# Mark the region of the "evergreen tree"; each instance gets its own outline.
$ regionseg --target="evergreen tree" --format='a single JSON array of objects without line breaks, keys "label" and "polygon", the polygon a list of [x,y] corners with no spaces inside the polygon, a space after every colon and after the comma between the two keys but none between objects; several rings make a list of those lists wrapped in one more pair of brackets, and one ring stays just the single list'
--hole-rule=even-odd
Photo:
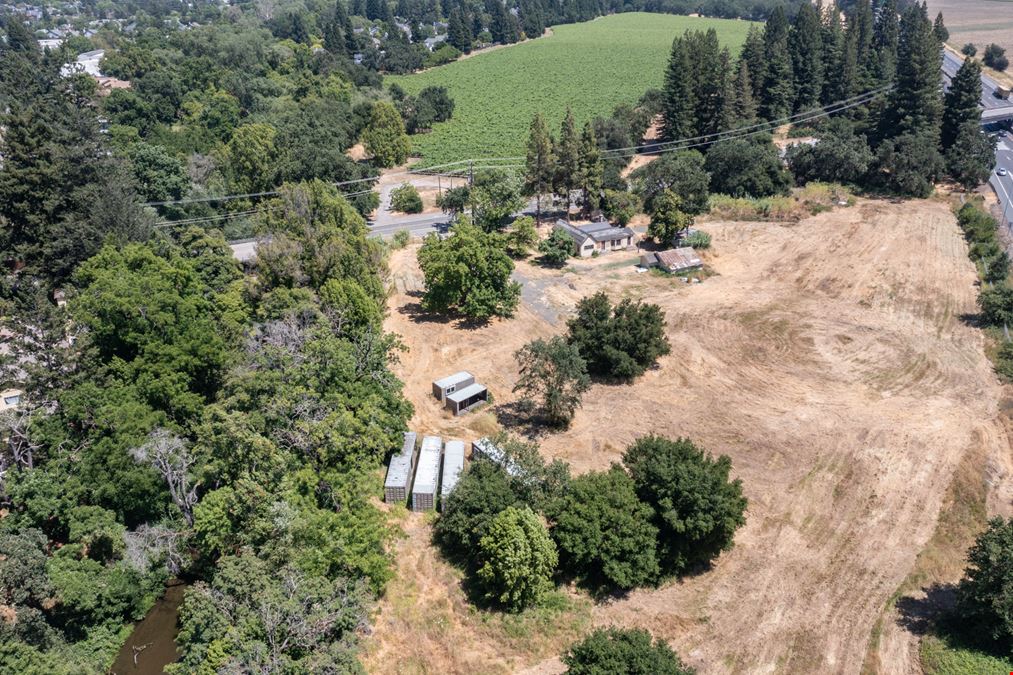
[{"label": "evergreen tree", "polygon": [[792,111],[795,95],[793,76],[793,68],[788,43],[789,26],[782,7],[778,6],[772,13],[764,29],[764,40],[766,68],[762,98],[762,108],[764,117],[769,121],[785,117]]},{"label": "evergreen tree", "polygon": [[739,60],[747,65],[751,83],[751,95],[754,100],[758,100],[762,93],[762,88],[766,65],[763,32],[756,24],[750,24],[745,41],[741,50]]},{"label": "evergreen tree", "polygon": [[724,91],[724,82],[727,75],[727,61],[721,60],[721,50],[716,31],[711,29],[705,32],[698,32],[685,36],[692,65],[692,80],[695,124],[692,135],[704,135],[716,133],[721,129],[722,119],[722,99]]},{"label": "evergreen tree", "polygon": [[567,218],[568,220],[571,203],[571,192],[579,186],[580,174],[580,143],[572,111],[568,108],[561,126],[560,135],[554,151],[556,162],[554,181],[554,190],[557,195],[566,200]]},{"label": "evergreen tree", "polygon": [[555,172],[555,160],[553,152],[553,140],[549,134],[544,119],[539,112],[535,114],[530,126],[527,148],[524,189],[527,196],[536,196],[536,222],[541,223],[541,196],[552,192]]},{"label": "evergreen tree", "polygon": [[354,54],[358,52],[358,41],[350,17],[346,15],[342,27],[342,31],[344,36],[346,53],[349,58],[352,58]]},{"label": "evergreen tree", "polygon": [[988,178],[995,160],[995,147],[991,139],[981,128],[977,121],[969,120],[961,124],[952,143],[945,154],[946,170],[965,190],[971,190],[985,182]]},{"label": "evergreen tree", "polygon": [[518,40],[518,30],[515,18],[506,9],[500,0],[493,0],[491,8],[491,13],[490,32],[494,42],[502,44],[511,44]]},{"label": "evergreen tree", "polygon": [[824,70],[823,65],[823,50],[820,20],[815,7],[807,1],[800,8],[789,36],[789,45],[794,72],[795,88],[794,110],[799,111],[809,110],[818,107],[823,89]]},{"label": "evergreen tree", "polygon": [[824,104],[839,100],[838,95],[842,87],[841,66],[844,60],[845,40],[836,3],[832,3],[827,13],[822,29],[823,59],[825,66],[825,74],[821,99]]},{"label": "evergreen tree", "polygon": [[877,77],[880,83],[888,83],[893,81],[896,71],[899,29],[897,7],[896,0],[884,0],[879,12],[875,28],[874,44],[876,57]]},{"label": "evergreen tree", "polygon": [[945,95],[941,129],[940,144],[943,150],[950,148],[956,138],[959,129],[967,122],[979,123],[981,118],[980,98],[981,94],[981,64],[972,58],[967,58],[952,79],[949,89]]},{"label": "evergreen tree", "polygon": [[590,217],[591,213],[600,207],[602,198],[604,168],[597,140],[592,126],[589,122],[584,125],[581,136],[579,157],[580,165],[579,176],[583,202],[583,209],[586,217]]},{"label": "evergreen tree", "polygon": [[346,53],[345,39],[343,32],[344,24],[347,17],[342,2],[339,0],[335,5],[332,16],[323,26],[323,40],[324,48],[331,53],[337,55]]},{"label": "evergreen tree", "polygon": [[450,15],[448,25],[448,40],[449,44],[464,53],[470,53],[472,48],[472,36],[466,24],[459,8],[455,8]]},{"label": "evergreen tree", "polygon": [[673,42],[671,54],[665,76],[662,107],[662,132],[665,140],[676,140],[693,136],[695,127],[694,113],[695,105],[691,72],[691,61],[686,40],[682,37],[677,37]]},{"label": "evergreen tree", "polygon": [[[721,52],[720,56],[721,62],[720,68],[722,75],[722,79],[719,123],[717,131],[726,131],[735,128],[739,121],[741,114],[737,107],[739,98],[737,76],[738,72],[733,70],[729,51],[725,48]],[[747,79],[746,86],[750,86]]]},{"label": "evergreen tree", "polygon": [[735,86],[736,98],[735,107],[738,113],[738,126],[747,126],[755,123],[757,119],[757,105],[752,93],[752,80],[748,63],[744,60],[740,60],[739,64],[738,73],[735,79]]},{"label": "evergreen tree", "polygon": [[857,67],[857,91],[866,91],[873,87],[875,80],[875,69],[872,60],[872,49],[874,34],[874,17],[871,5],[869,0],[858,0],[848,18],[847,35],[854,40],[855,56]]},{"label": "evergreen tree", "polygon": [[949,37],[949,32],[945,26],[942,12],[940,11],[935,19],[933,26],[933,32],[935,36],[940,43],[945,43]]},{"label": "evergreen tree", "polygon": [[881,135],[886,138],[893,138],[906,134],[910,134],[922,138],[934,146],[938,144],[942,114],[941,81],[941,52],[924,7],[915,5],[906,10],[900,24],[896,84],[882,119]]}]

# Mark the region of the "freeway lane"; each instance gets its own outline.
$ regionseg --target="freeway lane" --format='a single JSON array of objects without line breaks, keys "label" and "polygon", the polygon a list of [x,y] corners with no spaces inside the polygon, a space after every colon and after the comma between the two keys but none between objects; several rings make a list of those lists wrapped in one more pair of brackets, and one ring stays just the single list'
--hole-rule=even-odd
[{"label": "freeway lane", "polygon": [[[999,85],[994,79],[987,75],[982,74],[982,105],[986,110],[1013,107],[1010,101],[999,98],[993,94]],[[952,78],[963,63],[962,57],[955,54],[947,49],[943,50],[943,72],[947,82]]]},{"label": "freeway lane", "polygon": [[[1008,132],[1003,132],[998,139],[996,151],[996,169],[990,178],[989,182],[996,194],[1003,212],[1001,220],[1009,224],[1009,218],[1013,216],[1013,136]],[[1007,172],[1007,176],[1001,176],[996,172],[1003,167]]]}]

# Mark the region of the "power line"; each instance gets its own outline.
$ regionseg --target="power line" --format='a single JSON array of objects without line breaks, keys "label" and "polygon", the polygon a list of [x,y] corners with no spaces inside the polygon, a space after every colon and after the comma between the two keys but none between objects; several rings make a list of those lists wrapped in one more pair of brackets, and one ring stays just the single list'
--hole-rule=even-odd
[{"label": "power line", "polygon": [[[715,133],[669,141],[604,150],[601,154],[604,159],[616,159],[633,156],[643,151],[652,155],[704,146],[723,140],[745,137],[770,131],[784,124],[815,120],[867,103],[892,89],[892,85],[861,93],[816,109],[773,120]],[[385,178],[401,176],[432,176],[459,177],[476,169],[516,169],[525,167],[517,164],[502,164],[498,162],[515,162],[525,160],[522,156],[510,156],[459,160],[447,163],[386,174]],[[147,207],[230,201],[240,199],[276,196],[282,192],[278,189],[261,192],[146,202]],[[334,188],[379,181],[380,175],[330,183]],[[161,226],[171,223],[182,224],[186,221],[164,221],[155,225]],[[350,196],[368,193],[372,189],[343,195]],[[433,172],[437,169],[450,169],[444,172]],[[478,167],[475,162],[482,162]]]}]

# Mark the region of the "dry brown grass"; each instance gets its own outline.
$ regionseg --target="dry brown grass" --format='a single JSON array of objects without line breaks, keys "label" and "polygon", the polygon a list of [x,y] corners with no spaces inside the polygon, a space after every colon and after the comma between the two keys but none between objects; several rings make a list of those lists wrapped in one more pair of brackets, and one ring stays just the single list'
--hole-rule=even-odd
[{"label": "dry brown grass", "polygon": [[1008,0],[933,0],[929,4],[930,18],[934,18],[937,12],[942,11],[945,24],[950,34],[949,43],[958,49],[968,42],[974,43],[978,48],[979,56],[987,44],[994,42],[1005,48],[1009,56],[1013,54],[1013,3]]},{"label": "dry brown grass", "polygon": [[[473,328],[416,314],[417,299],[403,290],[420,287],[413,247],[393,254],[392,269],[397,286],[386,327],[401,334],[411,349],[398,370],[416,407],[413,429],[469,440],[490,427],[488,416],[449,417],[428,394],[431,379],[465,367],[489,385],[498,402],[508,402],[517,374],[512,352],[529,339],[560,332],[532,302],[550,306],[565,318],[579,298],[603,288],[613,295],[648,299],[664,308],[673,352],[633,385],[592,387],[568,432],[540,438],[543,455],[567,460],[576,473],[607,467],[635,437],[647,432],[691,437],[716,454],[728,454],[750,500],[747,524],[710,572],[593,608],[592,623],[645,627],[669,642],[700,672],[860,672],[876,621],[934,534],[955,472],[975,451],[995,460],[994,481],[1007,481],[1009,446],[997,405],[1001,390],[983,353],[982,335],[962,318],[975,310],[976,278],[951,212],[944,203],[924,201],[897,204],[863,201],[853,208],[824,213],[790,225],[738,222],[705,224],[714,241],[704,260],[717,274],[696,286],[633,271],[634,252],[573,263],[562,273],[521,263],[518,270],[530,284],[526,302],[515,318]],[[448,672],[561,672],[557,649],[531,650],[487,633],[467,632],[426,638],[426,668]],[[435,555],[419,533],[420,553],[399,562],[400,575],[442,597],[455,587],[432,562],[416,564]],[[393,655],[419,617],[408,616],[392,631],[383,621],[387,600],[370,642],[371,654]],[[434,604],[459,626],[475,619],[466,604]],[[885,650],[882,672],[905,672],[902,650]],[[387,659],[371,658],[370,667],[383,672]],[[455,658],[459,650],[473,654],[466,662]]]}]

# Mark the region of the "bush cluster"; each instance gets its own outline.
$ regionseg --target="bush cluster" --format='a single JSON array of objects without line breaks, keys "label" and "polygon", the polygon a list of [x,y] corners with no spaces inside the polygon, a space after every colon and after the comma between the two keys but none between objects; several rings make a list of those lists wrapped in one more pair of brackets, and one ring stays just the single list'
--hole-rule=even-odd
[{"label": "bush cluster", "polygon": [[715,459],[686,439],[645,436],[629,446],[623,456],[623,464],[570,479],[567,465],[558,461],[546,466],[533,446],[502,437],[495,440],[507,458],[499,463],[480,457],[467,468],[435,526],[435,538],[446,556],[463,565],[479,586],[479,596],[514,611],[538,602],[553,577],[576,580],[595,594],[623,592],[705,567],[712,559],[732,546],[734,532],[743,524],[746,505],[739,480],[730,480],[731,461],[724,456]]}]

